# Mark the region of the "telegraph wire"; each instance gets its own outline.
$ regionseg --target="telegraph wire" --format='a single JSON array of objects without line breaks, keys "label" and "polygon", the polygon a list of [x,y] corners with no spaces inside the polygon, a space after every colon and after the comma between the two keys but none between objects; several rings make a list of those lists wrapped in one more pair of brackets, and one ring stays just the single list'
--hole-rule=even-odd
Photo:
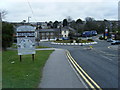
[{"label": "telegraph wire", "polygon": [[30,9],[35,21],[37,22],[36,18],[34,17],[34,13],[30,3],[28,0],[26,0]]}]

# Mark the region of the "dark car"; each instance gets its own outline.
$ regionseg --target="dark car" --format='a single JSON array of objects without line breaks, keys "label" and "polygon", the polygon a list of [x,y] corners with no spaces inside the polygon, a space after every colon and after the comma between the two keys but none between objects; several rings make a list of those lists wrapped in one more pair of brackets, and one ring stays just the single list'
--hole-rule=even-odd
[{"label": "dark car", "polygon": [[115,41],[115,40],[110,44],[113,45],[119,45],[120,43],[120,41],[119,40]]}]

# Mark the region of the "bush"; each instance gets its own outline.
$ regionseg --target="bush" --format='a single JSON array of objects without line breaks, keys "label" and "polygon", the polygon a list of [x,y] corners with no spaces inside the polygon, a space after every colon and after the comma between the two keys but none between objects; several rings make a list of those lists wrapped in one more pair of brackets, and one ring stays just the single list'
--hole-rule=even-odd
[{"label": "bush", "polygon": [[56,41],[61,41],[58,39],[56,39]]},{"label": "bush", "polygon": [[99,38],[100,40],[104,40],[104,37],[100,36]]},{"label": "bush", "polygon": [[79,43],[79,39],[76,39],[76,43]]},{"label": "bush", "polygon": [[70,40],[70,43],[73,43],[73,40]]},{"label": "bush", "polygon": [[93,39],[87,39],[87,41],[95,42],[94,41]]}]

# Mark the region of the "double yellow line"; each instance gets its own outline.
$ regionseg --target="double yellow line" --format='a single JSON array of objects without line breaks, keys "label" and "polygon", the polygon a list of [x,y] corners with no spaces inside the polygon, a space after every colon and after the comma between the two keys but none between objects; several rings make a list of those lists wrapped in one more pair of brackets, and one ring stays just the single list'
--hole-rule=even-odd
[{"label": "double yellow line", "polygon": [[66,53],[69,60],[77,71],[85,81],[90,87],[91,88],[94,90],[96,90],[96,88],[100,90],[102,90],[98,84],[84,71],[81,66],[77,64],[77,63],[72,57],[69,51],[67,50],[66,49]]}]

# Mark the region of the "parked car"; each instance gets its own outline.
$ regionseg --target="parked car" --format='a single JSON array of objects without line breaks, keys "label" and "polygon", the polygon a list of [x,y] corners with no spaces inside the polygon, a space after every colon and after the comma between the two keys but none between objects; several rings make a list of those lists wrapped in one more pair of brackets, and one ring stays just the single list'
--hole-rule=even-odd
[{"label": "parked car", "polygon": [[114,40],[110,38],[106,40],[108,41],[106,42],[113,42]]},{"label": "parked car", "polygon": [[118,40],[113,40],[115,41],[111,42],[111,45],[119,45],[120,43],[120,41]]},{"label": "parked car", "polygon": [[96,36],[97,35],[97,31],[93,30],[91,32],[93,36]]},{"label": "parked car", "polygon": [[82,33],[82,37],[88,37],[92,36],[92,32],[90,31],[86,31]]},{"label": "parked car", "polygon": [[97,35],[97,31],[93,30],[91,31],[85,31],[82,33],[82,37],[86,37],[95,36]]}]

